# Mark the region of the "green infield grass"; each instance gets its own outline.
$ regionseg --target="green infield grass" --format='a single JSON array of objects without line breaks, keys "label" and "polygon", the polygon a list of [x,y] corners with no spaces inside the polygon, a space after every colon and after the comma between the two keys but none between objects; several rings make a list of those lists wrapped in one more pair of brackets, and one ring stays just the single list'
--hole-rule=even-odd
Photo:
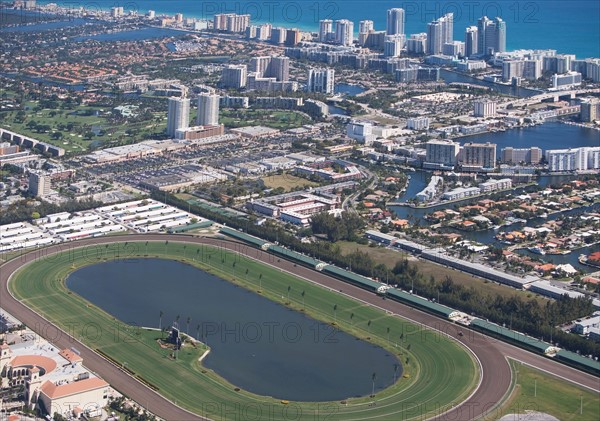
[{"label": "green infield grass", "polygon": [[[270,420],[311,420],[320,419],[343,420],[381,420],[427,418],[450,409],[468,396],[479,382],[479,369],[471,354],[455,342],[438,333],[424,329],[385,312],[236,253],[209,246],[176,242],[119,242],[115,238],[115,243],[74,249],[60,254],[41,257],[17,272],[9,283],[12,293],[26,304],[121,367],[171,400],[195,413],[215,419],[240,419],[241,410],[258,410]],[[157,342],[162,332],[155,330],[128,326],[67,289],[64,282],[69,273],[80,267],[113,259],[133,258],[141,259],[146,257],[178,260],[207,271],[324,322],[336,324],[340,329],[385,348],[402,362],[403,373],[395,384],[371,397],[351,398],[343,401],[324,403],[282,401],[240,390],[212,371],[203,367],[198,360],[207,348],[201,343],[186,343],[175,360],[170,350],[161,348]],[[260,252],[250,249],[250,255]]]}]

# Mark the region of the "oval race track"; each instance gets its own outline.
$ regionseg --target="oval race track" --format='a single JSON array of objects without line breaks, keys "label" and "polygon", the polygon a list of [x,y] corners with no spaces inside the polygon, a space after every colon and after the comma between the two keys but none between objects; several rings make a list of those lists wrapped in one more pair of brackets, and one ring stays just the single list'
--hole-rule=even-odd
[{"label": "oval race track", "polygon": [[[489,412],[507,394],[511,381],[511,372],[506,356],[576,383],[592,390],[600,392],[600,383],[597,377],[579,371],[542,356],[524,350],[473,331],[467,330],[462,338],[457,336],[459,327],[453,323],[390,300],[385,300],[369,292],[306,267],[298,266],[291,262],[239,243],[217,239],[159,234],[133,234],[120,237],[102,237],[61,244],[43,249],[43,256],[77,247],[130,241],[168,241],[210,245],[228,249],[313,282],[343,293],[347,295],[451,336],[471,349],[479,360],[482,368],[481,384],[467,400],[448,411],[440,413],[435,419],[442,420],[471,420]],[[42,336],[48,336],[52,332],[52,342],[57,346],[63,348],[77,347],[83,357],[85,366],[102,377],[116,389],[147,408],[151,412],[166,420],[200,420],[205,419],[181,408],[144,385],[39,315],[11,296],[8,290],[8,281],[11,275],[22,266],[38,259],[41,253],[36,250],[0,265],[0,307],[15,317]]]}]

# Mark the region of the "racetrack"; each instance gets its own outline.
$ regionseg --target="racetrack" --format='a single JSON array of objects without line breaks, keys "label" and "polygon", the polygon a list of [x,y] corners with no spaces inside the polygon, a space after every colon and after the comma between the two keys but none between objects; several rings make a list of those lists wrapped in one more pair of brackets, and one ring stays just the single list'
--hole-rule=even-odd
[{"label": "racetrack", "polygon": [[[72,247],[130,241],[166,241],[213,245],[231,250],[337,291],[341,290],[347,295],[448,334],[470,348],[480,361],[482,368],[481,384],[471,397],[448,412],[439,415],[436,419],[467,420],[475,418],[487,412],[503,398],[510,386],[511,372],[505,357],[510,357],[575,382],[596,391],[600,389],[597,378],[529,352],[472,331],[466,331],[464,336],[460,337],[456,334],[460,328],[454,324],[390,300],[384,300],[371,293],[313,270],[282,259],[274,259],[272,255],[237,243],[215,239],[171,235],[147,234],[118,237],[106,237],[84,240],[73,243],[57,245],[44,249],[44,255],[62,251]],[[117,367],[80,343],[65,332],[61,332],[60,336],[51,340],[58,346],[66,348],[75,346],[80,350],[86,366],[103,377],[117,389],[148,408],[152,412],[165,419],[174,420],[203,419],[198,416],[185,411],[140,383]],[[11,274],[20,267],[39,258],[40,251],[33,251],[0,266],[0,306],[30,327],[52,325],[46,320],[9,295],[7,284]]]}]

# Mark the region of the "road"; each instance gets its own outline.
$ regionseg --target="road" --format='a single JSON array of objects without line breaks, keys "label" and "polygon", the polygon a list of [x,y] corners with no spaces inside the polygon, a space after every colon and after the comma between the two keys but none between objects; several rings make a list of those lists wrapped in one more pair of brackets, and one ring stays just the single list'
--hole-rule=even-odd
[{"label": "road", "polygon": [[[374,294],[306,267],[296,265],[283,259],[274,260],[273,255],[238,243],[217,239],[158,234],[133,234],[128,236],[95,238],[50,247],[44,250],[44,255],[66,250],[65,246],[69,248],[128,241],[165,241],[212,245],[225,248],[294,274],[307,280],[321,285],[415,322],[423,327],[422,334],[430,336],[435,347],[435,335],[431,335],[431,329],[447,334],[468,347],[479,360],[482,370],[481,383],[477,389],[466,401],[435,417],[439,420],[471,420],[489,412],[507,394],[511,381],[511,370],[505,357],[509,357],[599,392],[600,386],[598,378],[574,369],[542,356],[537,355],[470,330],[465,330],[463,336],[458,336],[459,327],[453,323],[422,312],[394,301],[384,299]],[[75,347],[80,350],[86,366],[101,376],[115,388],[137,402],[145,405],[149,411],[167,420],[201,420],[205,419],[183,409],[142,384],[114,365],[15,299],[8,291],[8,282],[12,273],[24,265],[37,259],[40,252],[33,251],[0,266],[0,303],[3,309],[17,318],[28,326],[45,327],[36,332],[41,335],[51,327],[54,345],[63,348]]]}]

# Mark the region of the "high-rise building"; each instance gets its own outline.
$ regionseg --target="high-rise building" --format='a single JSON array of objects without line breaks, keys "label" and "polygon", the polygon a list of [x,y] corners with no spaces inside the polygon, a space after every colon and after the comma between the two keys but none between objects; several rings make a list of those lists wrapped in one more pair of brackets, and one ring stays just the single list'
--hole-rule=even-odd
[{"label": "high-rise building", "polygon": [[302,39],[302,34],[300,30],[296,28],[291,28],[293,29],[287,29],[286,34],[285,43],[284,41],[285,46],[291,47],[295,47],[298,43],[299,44]]},{"label": "high-rise building", "polygon": [[465,43],[460,41],[453,41],[444,44],[442,48],[443,55],[446,55],[456,57],[463,57],[465,54]]},{"label": "high-rise building", "polygon": [[50,192],[50,177],[40,174],[34,172],[30,172],[28,180],[28,191],[32,194],[37,197],[42,197],[47,196]]},{"label": "high-rise building", "polygon": [[198,106],[196,124],[198,126],[214,126],[218,125],[219,111],[219,103],[220,99],[219,95],[213,94],[203,94],[198,95]]},{"label": "high-rise building", "polygon": [[578,148],[558,150],[547,150],[545,153],[548,164],[548,171],[553,172],[580,171],[600,169],[600,147],[581,147],[583,148]]},{"label": "high-rise building", "polygon": [[402,33],[398,35],[386,35],[384,43],[384,57],[396,57],[400,56],[405,43],[405,37]]},{"label": "high-rise building", "polygon": [[474,56],[478,54],[478,30],[477,26],[471,26],[466,28],[465,35],[465,56],[470,57]]},{"label": "high-rise building", "polygon": [[374,30],[374,22],[371,20],[361,20],[359,23],[359,34],[362,33],[367,33],[373,30]]},{"label": "high-rise building", "polygon": [[542,75],[542,61],[538,59],[532,59],[530,60],[525,60],[523,68],[523,78],[531,81],[539,79]]},{"label": "high-rise building", "polygon": [[506,147],[501,150],[501,162],[508,164],[531,164],[536,165],[540,163],[542,159],[542,150],[538,147],[524,148],[520,148]]},{"label": "high-rise building", "polygon": [[256,73],[258,77],[274,77],[278,81],[289,81],[289,58],[287,57],[259,56],[261,57],[254,57],[250,60],[249,71]]},{"label": "high-rise building", "polygon": [[333,69],[320,68],[318,69],[313,68],[309,70],[308,76],[307,89],[310,92],[319,92],[329,94],[334,94],[334,79],[335,73]]},{"label": "high-rise building", "polygon": [[406,46],[407,52],[417,54],[425,54],[427,47],[427,33],[420,33],[416,34],[411,34],[410,38],[406,42]]},{"label": "high-rise building", "polygon": [[582,74],[575,72],[570,72],[563,75],[554,74],[552,77],[552,87],[556,89],[564,89],[572,87],[581,85],[582,79]]},{"label": "high-rise building", "polygon": [[278,81],[282,81],[284,82],[289,80],[289,69],[290,61],[288,57],[280,56],[282,57],[272,57],[270,64],[268,68],[268,73],[264,76],[271,77],[275,77]]},{"label": "high-rise building", "polygon": [[271,37],[270,39],[273,44],[284,44],[287,36],[287,29],[282,27],[276,27],[271,29]]},{"label": "high-rise building", "polygon": [[189,98],[170,97],[168,101],[167,133],[170,136],[174,138],[177,130],[189,127],[190,106],[190,102]]},{"label": "high-rise building", "polygon": [[222,84],[224,88],[230,88],[239,89],[245,87],[247,82],[247,65],[229,65],[222,69],[221,85]]},{"label": "high-rise building", "polygon": [[257,28],[256,36],[258,40],[265,41],[269,40],[271,37],[272,26],[270,23],[266,23],[261,25]]},{"label": "high-rise building", "polygon": [[495,116],[496,112],[496,102],[494,101],[482,99],[483,100],[478,100],[474,102],[474,117],[481,117],[486,118]]},{"label": "high-rise building", "polygon": [[366,45],[369,34],[373,31],[374,31],[374,22],[371,20],[363,20],[359,22],[359,45],[364,47]]},{"label": "high-rise building", "polygon": [[584,122],[593,122],[600,119],[600,99],[591,97],[593,98],[586,98],[581,102],[580,115],[580,120]]},{"label": "high-rise building", "polygon": [[395,8],[387,10],[387,19],[386,34],[389,35],[398,35],[396,34],[405,35],[405,13],[404,9],[400,8]]},{"label": "high-rise building", "polygon": [[502,64],[502,77],[503,81],[508,82],[514,78],[518,78],[523,77],[524,67],[524,60],[505,60]]},{"label": "high-rise building", "polygon": [[430,121],[428,117],[415,117],[411,118],[407,118],[407,127],[408,129],[417,130],[428,130],[429,128]]},{"label": "high-rise building", "polygon": [[443,50],[443,44],[450,43],[453,41],[453,13],[449,13],[429,23],[427,29],[428,29],[427,36],[427,55],[433,55],[442,54]]},{"label": "high-rise building", "polygon": [[238,33],[241,32],[245,32],[247,27],[250,26],[250,14],[239,15],[232,13],[227,14],[215,14],[213,17],[213,29],[219,31],[225,31]]},{"label": "high-rise building", "polygon": [[340,45],[347,46],[351,46],[353,43],[353,36],[354,26],[353,22],[346,19],[342,19],[340,20],[336,20],[335,37],[335,42]]},{"label": "high-rise building", "polygon": [[496,144],[489,143],[465,143],[463,147],[461,164],[464,166],[473,167],[490,168],[494,168],[496,164]]},{"label": "high-rise building", "polygon": [[485,56],[490,56],[498,52],[506,52],[506,23],[501,18],[497,17],[493,20],[491,20],[486,16],[484,16],[478,20],[477,30],[478,28],[478,53]]},{"label": "high-rise building", "polygon": [[433,164],[437,164],[446,167],[453,167],[457,162],[457,157],[460,149],[460,145],[452,141],[438,140],[431,140],[426,143],[426,155],[425,162]]},{"label": "high-rise building", "polygon": [[331,37],[334,32],[333,31],[333,21],[329,19],[319,20],[319,41],[322,42],[327,42]]},{"label": "high-rise building", "polygon": [[111,17],[114,18],[122,17],[124,14],[124,8],[122,7],[112,7],[111,10]]},{"label": "high-rise building", "polygon": [[155,11],[153,10],[148,10],[146,14],[146,17],[149,19],[154,19],[155,17]]}]

